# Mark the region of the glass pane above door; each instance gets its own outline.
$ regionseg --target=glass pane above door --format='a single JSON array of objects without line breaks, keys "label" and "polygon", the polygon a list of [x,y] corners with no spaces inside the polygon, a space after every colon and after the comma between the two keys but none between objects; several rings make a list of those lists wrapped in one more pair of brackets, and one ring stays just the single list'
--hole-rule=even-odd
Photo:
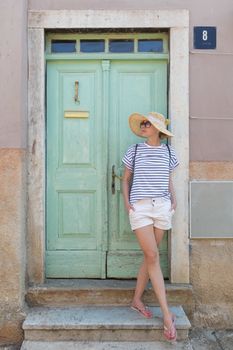
[{"label": "glass pane above door", "polygon": [[133,52],[134,50],[134,40],[120,39],[114,40],[116,39],[109,41],[109,52],[121,53],[126,52]]},{"label": "glass pane above door", "polygon": [[104,52],[105,50],[105,41],[103,40],[80,40],[80,51],[83,52],[87,52],[85,53],[92,52]]},{"label": "glass pane above door", "polygon": [[154,39],[150,40],[146,39],[141,39],[139,40],[138,41],[138,52],[163,52],[163,40],[159,39]]},{"label": "glass pane above door", "polygon": [[119,54],[125,54],[130,56],[137,53],[146,57],[149,58],[154,55],[155,58],[162,55],[164,59],[166,54],[168,58],[168,33],[114,33],[100,34],[96,33],[92,34],[76,33],[63,34],[55,33],[49,33],[46,37],[46,55],[55,54],[66,54],[71,54],[69,53],[77,54],[77,58],[81,58],[85,54],[89,55],[98,54],[98,57],[102,55],[107,56],[119,56]]},{"label": "glass pane above door", "polygon": [[56,53],[69,53],[76,52],[76,40],[52,40],[51,45],[51,52]]}]

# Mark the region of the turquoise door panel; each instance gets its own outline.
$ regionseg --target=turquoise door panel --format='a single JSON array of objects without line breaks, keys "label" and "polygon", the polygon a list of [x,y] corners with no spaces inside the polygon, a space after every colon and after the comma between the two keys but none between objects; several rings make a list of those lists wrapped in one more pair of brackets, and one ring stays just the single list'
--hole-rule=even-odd
[{"label": "turquoise door panel", "polygon": [[[111,180],[111,166],[115,165],[117,175],[122,175],[122,165],[121,160],[129,145],[139,142],[143,142],[143,139],[135,136],[131,131],[129,127],[128,120],[129,115],[134,112],[138,112],[143,114],[152,111],[158,111],[166,115],[167,111],[167,61],[121,61],[114,61],[111,63],[110,88],[110,109],[109,148],[109,188]],[[116,191],[114,195],[109,190],[109,244],[107,264],[107,273],[108,277],[125,277],[129,278],[136,277],[142,258],[139,246],[133,233],[130,228],[128,217],[125,211],[122,194],[120,180],[116,178]],[[165,277],[168,275],[167,262],[167,238],[165,237],[163,244],[160,250],[162,266]]]},{"label": "turquoise door panel", "polygon": [[[103,137],[101,125],[101,111],[102,69],[100,61],[78,62],[61,62],[49,62],[47,66],[47,205],[47,236],[46,273],[47,277],[105,277],[104,264],[106,258],[103,250],[102,243],[106,234],[106,224],[103,220],[103,205],[105,208],[106,188],[103,184],[104,177],[103,171],[106,167],[105,161],[102,155],[102,146],[100,141]],[[82,118],[79,114],[72,118],[66,117],[66,111],[86,111],[86,118]],[[74,101],[77,94],[79,101]],[[78,92],[76,87],[78,81]]]}]

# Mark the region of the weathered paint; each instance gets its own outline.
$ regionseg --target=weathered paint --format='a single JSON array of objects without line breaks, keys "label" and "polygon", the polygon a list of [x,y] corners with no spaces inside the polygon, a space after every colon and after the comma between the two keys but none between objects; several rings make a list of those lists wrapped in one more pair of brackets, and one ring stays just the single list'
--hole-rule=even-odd
[{"label": "weathered paint", "polygon": [[[29,60],[34,62],[34,67],[29,69],[28,98],[28,130],[31,130],[28,134],[28,159],[27,163],[28,169],[28,195],[30,199],[27,203],[27,236],[29,249],[28,250],[28,263],[27,267],[30,280],[39,282],[43,281],[44,275],[44,256],[45,232],[44,228],[45,222],[44,198],[45,190],[44,175],[45,177],[45,136],[44,101],[42,93],[44,86],[45,66],[43,56],[38,53],[44,52],[43,39],[43,30],[38,30],[28,29],[29,41]],[[32,94],[33,90],[37,93]],[[35,66],[39,69],[34,69]]]},{"label": "weathered paint", "polygon": [[190,180],[217,180],[219,181],[224,180],[222,181],[230,180],[230,182],[233,178],[233,162],[190,162]]},{"label": "weathered paint", "polygon": [[1,312],[0,323],[0,337],[1,341],[6,342],[19,341],[22,337],[22,332],[20,329],[21,322],[25,316],[24,312],[25,276],[26,251],[25,246],[26,241],[25,232],[25,199],[26,190],[25,163],[26,159],[24,150],[14,149],[0,149],[0,212],[1,210],[0,221],[1,250],[0,259],[0,308]]},{"label": "weathered paint", "polygon": [[[47,170],[47,206],[46,277],[83,278],[136,278],[142,258],[142,253],[135,237],[130,228],[128,217],[125,211],[119,178],[115,180],[115,192],[112,194],[112,165],[118,175],[122,170],[122,157],[130,144],[144,141],[133,134],[128,125],[128,116],[134,109],[144,113],[151,109],[166,114],[167,108],[167,60],[156,59],[152,60],[145,59],[135,60],[131,54],[131,60],[125,60],[123,54],[117,59],[108,60],[96,59],[93,54],[93,60],[49,60],[47,64]],[[167,248],[167,235],[165,235],[160,252],[161,264],[165,278],[169,278]],[[89,118],[64,118],[65,110],[88,110]],[[78,104],[74,101],[75,81],[79,81],[80,100]]]},{"label": "weathered paint", "polygon": [[190,246],[191,274],[191,282],[194,288],[193,288],[195,304],[195,310],[193,315],[194,325],[198,327],[201,325],[204,327],[220,328],[230,328],[233,323],[233,297],[232,293],[233,287],[232,265],[233,247],[233,242],[229,239],[224,240],[220,239],[214,240],[209,239],[203,240],[194,239],[196,240],[191,240]]},{"label": "weathered paint", "polygon": [[26,272],[26,170],[26,140],[27,128],[26,124],[27,114],[27,0],[17,2],[10,0],[8,1],[0,2],[1,35],[0,40],[0,72],[1,76],[0,95],[0,204],[1,211],[0,218],[0,234],[1,240],[0,269],[0,344],[18,342],[22,340],[23,334],[21,327],[22,322],[25,316],[24,303]]}]

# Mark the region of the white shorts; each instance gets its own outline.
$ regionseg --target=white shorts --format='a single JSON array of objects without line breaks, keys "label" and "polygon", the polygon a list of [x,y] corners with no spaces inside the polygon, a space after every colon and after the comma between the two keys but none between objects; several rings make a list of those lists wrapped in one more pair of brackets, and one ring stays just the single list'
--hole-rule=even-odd
[{"label": "white shorts", "polygon": [[171,229],[172,225],[171,223],[173,214],[174,214],[174,210],[171,210],[171,203],[170,199],[161,197],[159,198],[151,198],[139,200],[133,204],[134,210],[130,209],[129,213],[129,217],[130,223],[132,230],[136,230],[137,229],[148,225],[152,225],[157,228],[165,230]]}]

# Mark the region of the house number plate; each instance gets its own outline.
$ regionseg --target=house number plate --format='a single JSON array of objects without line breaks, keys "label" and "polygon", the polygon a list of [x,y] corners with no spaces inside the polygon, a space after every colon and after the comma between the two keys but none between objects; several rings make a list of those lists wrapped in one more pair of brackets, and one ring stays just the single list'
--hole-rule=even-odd
[{"label": "house number plate", "polygon": [[197,49],[216,49],[216,27],[194,27],[194,48]]}]

